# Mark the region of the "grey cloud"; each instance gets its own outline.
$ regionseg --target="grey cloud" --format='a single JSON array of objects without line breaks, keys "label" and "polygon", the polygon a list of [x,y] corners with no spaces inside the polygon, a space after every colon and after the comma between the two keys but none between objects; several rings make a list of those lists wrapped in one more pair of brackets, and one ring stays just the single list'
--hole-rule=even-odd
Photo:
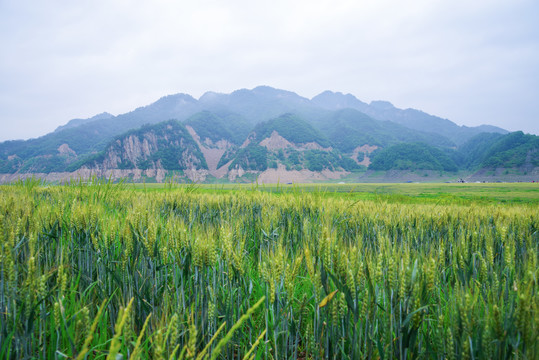
[{"label": "grey cloud", "polygon": [[539,28],[536,23],[539,7],[533,0],[456,1],[434,0],[398,1],[394,0],[364,1],[275,1],[271,2],[233,1],[228,2],[206,1],[189,2],[167,1],[152,2],[128,1],[112,2],[102,0],[73,2],[4,1],[0,3],[0,78],[0,120],[3,125],[0,140],[40,136],[73,118],[88,117],[104,111],[118,114],[149,103],[164,95],[179,92],[189,93],[196,97],[209,90],[225,92],[264,84],[297,92],[302,96],[311,97],[327,89],[353,94],[365,101],[385,99],[400,107],[414,107],[465,125],[491,124],[514,130],[539,133],[539,69]]}]

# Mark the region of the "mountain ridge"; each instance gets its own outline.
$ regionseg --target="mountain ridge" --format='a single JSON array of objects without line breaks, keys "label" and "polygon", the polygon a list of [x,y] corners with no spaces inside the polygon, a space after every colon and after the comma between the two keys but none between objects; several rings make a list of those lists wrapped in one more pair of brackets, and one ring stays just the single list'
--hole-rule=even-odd
[{"label": "mountain ridge", "polygon": [[[309,99],[290,91],[260,86],[250,89],[240,89],[228,94],[206,92],[198,99],[182,93],[165,96],[150,104],[116,116],[104,112],[88,119],[73,119],[53,132],[36,139],[0,143],[0,173],[14,174],[74,171],[82,169],[136,171],[158,170],[186,172],[188,166],[203,175],[195,177],[238,178],[240,173],[273,171],[325,173],[334,172],[352,173],[366,168],[382,149],[401,144],[423,143],[430,148],[421,149],[424,154],[435,154],[430,164],[420,161],[412,162],[427,168],[438,168],[434,163],[440,159],[439,150],[454,160],[459,169],[471,170],[475,166],[488,166],[488,161],[462,160],[467,156],[458,149],[475,136],[484,132],[497,133],[503,137],[508,131],[489,125],[474,127],[460,126],[448,120],[413,109],[399,109],[386,101],[363,102],[351,94],[325,91]],[[183,148],[162,141],[155,153],[147,153],[139,160],[146,166],[124,166],[122,161],[104,166],[94,162],[117,142],[130,136],[132,142],[136,142],[132,132],[154,131],[152,126],[159,130],[159,137],[181,137],[185,144],[189,144],[189,157],[198,161],[190,162],[181,157],[172,157],[172,153],[181,152]],[[527,164],[535,164],[535,138],[525,137],[524,144],[508,143],[523,147],[517,151],[502,147],[507,154],[499,158],[509,164],[522,164],[522,153],[529,151]],[[175,120],[174,132],[169,134],[162,126],[171,119]],[[156,158],[166,153],[173,162],[165,165]],[[496,139],[489,139],[480,146],[487,149]],[[488,154],[485,149],[478,149],[475,154]],[[117,153],[118,157],[127,156],[128,149],[124,146],[126,154]],[[399,161],[398,167],[402,168],[406,161]],[[138,138],[142,144],[147,134]],[[161,140],[153,139],[154,145]],[[309,173],[310,178],[317,178]]]}]

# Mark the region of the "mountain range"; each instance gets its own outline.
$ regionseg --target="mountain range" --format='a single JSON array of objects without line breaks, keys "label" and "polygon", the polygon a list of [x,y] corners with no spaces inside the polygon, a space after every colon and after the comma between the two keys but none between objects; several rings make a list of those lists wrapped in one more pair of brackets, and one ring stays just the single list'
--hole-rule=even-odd
[{"label": "mountain range", "polygon": [[227,94],[208,92],[198,99],[186,94],[168,95],[151,104],[117,116],[105,113],[86,119],[74,119],[50,133],[36,139],[0,142],[0,180],[8,181],[18,176],[36,174],[52,179],[94,175],[161,181],[170,176],[193,181],[252,181],[257,178],[262,182],[332,180],[369,171],[431,171],[453,174],[463,171],[470,173],[510,171],[533,176],[539,167],[539,137],[519,132],[511,133],[495,126],[485,125],[474,127],[459,126],[448,120],[413,109],[399,109],[385,101],[362,102],[352,95],[326,91],[309,100],[293,92],[261,86],[250,90],[244,89]]}]

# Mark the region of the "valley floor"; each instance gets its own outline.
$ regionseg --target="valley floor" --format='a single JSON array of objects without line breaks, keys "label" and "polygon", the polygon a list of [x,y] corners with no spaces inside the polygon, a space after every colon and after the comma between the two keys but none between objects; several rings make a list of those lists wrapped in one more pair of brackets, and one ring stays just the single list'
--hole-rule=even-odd
[{"label": "valley floor", "polygon": [[35,177],[53,183],[60,183],[82,179],[86,180],[95,177],[117,180],[124,179],[128,182],[164,183],[173,178],[175,182],[186,183],[203,183],[216,184],[239,183],[279,184],[324,183],[404,183],[408,182],[431,183],[455,183],[462,180],[468,183],[477,182],[495,183],[500,182],[539,182],[539,167],[523,171],[519,169],[508,169],[502,168],[489,170],[485,169],[475,172],[444,172],[429,170],[402,170],[374,171],[370,170],[353,172],[324,170],[320,172],[314,172],[306,169],[300,170],[288,170],[280,167],[276,169],[268,169],[263,172],[244,171],[240,170],[232,172],[227,176],[215,177],[205,170],[197,170],[181,172],[173,172],[160,169],[138,170],[114,170],[100,171],[84,169],[73,172],[32,173],[0,174],[0,184],[13,182],[22,179]]}]

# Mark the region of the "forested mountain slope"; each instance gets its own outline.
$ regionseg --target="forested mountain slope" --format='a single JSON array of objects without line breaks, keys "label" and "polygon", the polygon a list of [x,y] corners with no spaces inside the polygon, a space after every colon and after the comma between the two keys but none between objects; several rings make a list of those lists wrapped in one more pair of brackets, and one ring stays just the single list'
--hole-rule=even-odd
[{"label": "forested mountain slope", "polygon": [[520,133],[506,134],[505,130],[491,126],[469,127],[459,126],[452,122],[414,109],[399,109],[384,101],[365,103],[351,95],[327,91],[310,99],[288,91],[261,86],[250,90],[243,89],[227,94],[208,92],[198,99],[186,94],[168,95],[151,104],[117,116],[103,113],[88,119],[75,119],[40,138],[23,141],[7,141],[0,144],[0,173],[7,174],[70,172],[86,169],[148,170],[157,169],[168,171],[205,171],[211,176],[219,178],[246,171],[262,172],[272,168],[286,171],[347,172],[368,168],[375,169],[402,169],[406,168],[474,171],[481,168],[520,167],[537,167],[537,136]]}]

